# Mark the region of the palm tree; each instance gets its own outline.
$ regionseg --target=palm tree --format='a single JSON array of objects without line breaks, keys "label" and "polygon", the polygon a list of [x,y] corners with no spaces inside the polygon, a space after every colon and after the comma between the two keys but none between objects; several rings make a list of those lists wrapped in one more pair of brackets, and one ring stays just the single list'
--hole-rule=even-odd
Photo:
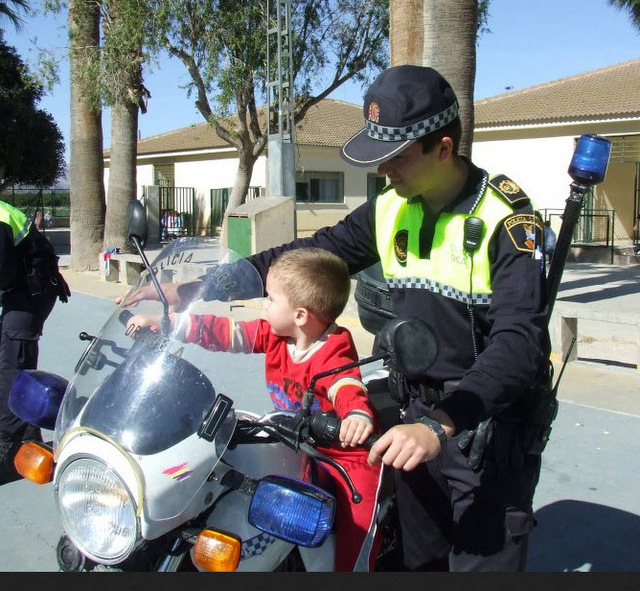
[{"label": "palm tree", "polygon": [[417,65],[423,65],[423,21],[422,17],[423,7],[423,0],[390,0],[389,10],[390,14],[390,66],[406,64]]},{"label": "palm tree", "polygon": [[100,100],[95,93],[99,62],[99,39],[100,9],[96,0],[70,0],[68,18],[70,41],[71,93],[70,191],[71,269],[76,271],[99,270],[99,256],[102,251],[103,242],[105,207],[103,173],[103,141]]},{"label": "palm tree", "polygon": [[146,3],[139,0],[108,0],[105,5],[106,10],[103,22],[103,86],[107,102],[111,107],[111,137],[109,178],[104,238],[104,247],[116,246],[126,251],[131,248],[125,240],[127,233],[127,207],[130,201],[137,198],[136,165],[139,111],[145,112],[148,93],[142,83],[143,48],[144,42],[144,21],[147,9]]},{"label": "palm tree", "polygon": [[0,2],[0,20],[8,19],[13,24],[15,28],[19,30],[23,23],[22,19],[18,13],[21,11],[28,13],[29,7],[27,0],[4,0]]},{"label": "palm tree", "polygon": [[470,157],[473,136],[474,118],[473,102],[476,70],[476,41],[486,22],[489,0],[390,0],[390,48],[392,65],[413,64],[433,67],[445,76],[455,90],[459,102],[463,133],[459,152]]},{"label": "palm tree", "polygon": [[460,115],[463,133],[459,153],[471,156],[474,122],[474,108],[473,104],[476,68],[476,42],[478,26],[478,0],[431,0],[424,3],[423,19],[424,37],[423,59],[425,64],[437,69],[449,82],[456,93],[460,107]]},{"label": "palm tree", "polygon": [[627,10],[629,14],[632,25],[637,29],[640,30],[640,0],[608,0],[609,4],[621,10]]}]

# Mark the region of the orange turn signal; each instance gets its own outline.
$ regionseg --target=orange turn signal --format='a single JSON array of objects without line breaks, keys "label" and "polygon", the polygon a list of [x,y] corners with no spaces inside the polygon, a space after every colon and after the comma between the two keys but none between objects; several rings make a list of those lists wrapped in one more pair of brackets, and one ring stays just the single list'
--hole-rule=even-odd
[{"label": "orange turn signal", "polygon": [[54,465],[53,453],[47,449],[34,442],[29,442],[22,445],[14,458],[14,464],[17,471],[20,475],[29,480],[38,484],[45,484],[52,481]]},{"label": "orange turn signal", "polygon": [[198,536],[194,548],[193,558],[196,565],[204,570],[215,572],[235,572],[239,563],[241,548],[241,541],[235,537],[219,532],[212,530],[203,530]]}]

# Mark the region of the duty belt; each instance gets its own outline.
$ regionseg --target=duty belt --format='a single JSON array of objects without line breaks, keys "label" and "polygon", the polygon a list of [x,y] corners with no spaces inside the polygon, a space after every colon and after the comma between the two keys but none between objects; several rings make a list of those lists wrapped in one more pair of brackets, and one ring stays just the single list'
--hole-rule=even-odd
[{"label": "duty belt", "polygon": [[408,382],[408,386],[409,396],[414,399],[419,398],[425,405],[433,405],[445,399],[460,383],[452,380],[444,382],[431,382],[427,383],[419,382]]}]

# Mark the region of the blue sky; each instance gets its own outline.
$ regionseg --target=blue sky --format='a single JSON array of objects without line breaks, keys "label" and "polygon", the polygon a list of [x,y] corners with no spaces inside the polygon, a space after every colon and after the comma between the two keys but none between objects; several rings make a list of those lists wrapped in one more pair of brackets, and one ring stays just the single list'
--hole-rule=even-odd
[{"label": "blue sky", "polygon": [[[488,26],[491,32],[482,35],[478,42],[475,98],[479,99],[503,93],[507,87],[520,89],[640,57],[640,35],[631,25],[626,13],[613,8],[604,0],[491,0]],[[60,82],[39,106],[51,113],[61,129],[68,147],[70,128],[69,103],[69,75],[66,54],[67,35],[65,16],[57,18],[50,16],[27,19],[22,31],[16,32],[4,22],[6,42],[17,48],[23,59],[29,63],[35,58],[33,40],[37,38],[37,46],[52,49],[60,61]],[[168,59],[145,75],[145,83],[151,93],[147,114],[141,115],[139,124],[141,136],[146,137],[204,121],[180,85],[189,80],[180,63],[173,59]],[[334,92],[331,97],[360,104],[364,91],[359,86],[347,85]],[[103,122],[106,148],[110,147],[108,111]],[[34,1],[31,6],[41,5]]]}]

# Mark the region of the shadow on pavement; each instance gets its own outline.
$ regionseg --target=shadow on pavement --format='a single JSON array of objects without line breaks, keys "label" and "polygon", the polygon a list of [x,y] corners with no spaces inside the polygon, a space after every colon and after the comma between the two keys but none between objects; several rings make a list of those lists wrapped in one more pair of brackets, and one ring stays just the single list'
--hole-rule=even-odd
[{"label": "shadow on pavement", "polygon": [[597,504],[574,500],[563,500],[545,506],[534,512],[538,524],[530,536],[527,572],[538,572],[589,571],[594,572],[640,572],[640,554],[637,549],[640,538],[640,517],[625,511]]}]

